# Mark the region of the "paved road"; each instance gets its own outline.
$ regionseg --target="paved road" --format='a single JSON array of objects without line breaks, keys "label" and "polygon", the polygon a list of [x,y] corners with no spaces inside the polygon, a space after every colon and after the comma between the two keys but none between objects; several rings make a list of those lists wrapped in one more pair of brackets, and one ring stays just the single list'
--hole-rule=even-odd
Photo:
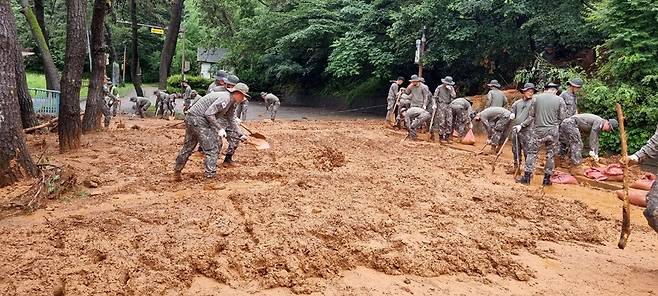
[{"label": "paved road", "polygon": [[[345,112],[326,109],[306,107],[288,106],[282,105],[278,111],[277,115],[277,119],[293,120],[298,119],[350,119],[375,118],[376,116],[369,114],[353,112]],[[252,98],[249,104],[247,116],[247,120],[261,120],[269,118],[265,113],[265,107],[261,98]],[[121,98],[121,112],[124,114],[132,114],[134,103],[130,102],[129,98],[136,95],[134,89],[125,96]],[[155,99],[153,93],[157,88],[155,87],[143,87],[144,94],[154,105]],[[176,101],[175,109],[176,113],[182,113],[183,100],[180,99]],[[81,109],[84,110],[85,102],[81,102]]]}]

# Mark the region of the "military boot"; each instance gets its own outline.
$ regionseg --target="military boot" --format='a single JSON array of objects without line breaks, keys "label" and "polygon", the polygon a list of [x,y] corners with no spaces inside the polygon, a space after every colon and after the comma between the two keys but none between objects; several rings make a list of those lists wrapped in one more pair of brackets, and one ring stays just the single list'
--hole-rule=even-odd
[{"label": "military boot", "polygon": [[524,172],[524,175],[522,176],[518,179],[516,181],[521,184],[528,185],[530,183],[531,177],[531,172]]},{"label": "military boot", "polygon": [[543,182],[543,186],[548,186],[552,185],[552,181],[550,180],[551,176],[551,174],[545,174],[544,177]]},{"label": "military boot", "polygon": [[234,168],[238,166],[232,159],[233,154],[226,154],[225,158],[222,164],[223,167],[228,168]]}]

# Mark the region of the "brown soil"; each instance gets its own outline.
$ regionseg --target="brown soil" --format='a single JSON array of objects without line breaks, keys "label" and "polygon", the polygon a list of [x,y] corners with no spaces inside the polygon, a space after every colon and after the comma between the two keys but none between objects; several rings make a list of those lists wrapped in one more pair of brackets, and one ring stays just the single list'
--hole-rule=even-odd
[{"label": "brown soil", "polygon": [[[194,154],[184,170],[182,182],[172,182],[171,169],[185,131],[179,127],[165,127],[166,121],[148,119],[134,122],[140,129],[116,129],[85,136],[82,150],[62,155],[55,153],[56,135],[30,136],[34,155],[42,153],[35,145],[46,140],[46,159],[53,164],[73,167],[80,185],[34,213],[13,215],[0,220],[0,294],[5,295],[182,295],[219,295],[316,293],[330,295],[471,294],[514,295],[577,295],[591,293],[598,295],[654,295],[658,281],[657,237],[634,208],[631,241],[624,252],[615,248],[619,230],[619,203],[613,193],[576,186],[554,186],[545,190],[515,184],[502,168],[491,174],[492,156],[481,156],[433,143],[401,141],[404,135],[384,128],[379,120],[338,121],[250,122],[252,129],[266,135],[273,148],[265,153],[244,145],[235,156],[239,168],[219,169],[217,179],[207,180],[203,177],[202,156]],[[24,182],[4,192],[24,190],[29,182]],[[509,161],[498,161],[501,168]]]}]

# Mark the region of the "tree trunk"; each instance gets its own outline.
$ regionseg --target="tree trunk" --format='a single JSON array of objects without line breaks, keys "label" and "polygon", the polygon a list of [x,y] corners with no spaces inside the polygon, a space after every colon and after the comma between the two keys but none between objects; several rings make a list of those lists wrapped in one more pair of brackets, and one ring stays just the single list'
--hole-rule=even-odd
[{"label": "tree trunk", "polygon": [[46,79],[47,88],[51,90],[60,90],[59,74],[54,62],[49,48],[40,25],[28,1],[29,0],[20,0],[21,8],[21,12],[25,15],[27,23],[31,31],[41,55]]},{"label": "tree trunk", "polygon": [[136,0],[130,0],[130,7],[131,23],[132,37],[131,60],[131,79],[133,83],[137,96],[141,97],[145,96],[141,87],[141,70],[139,65],[138,42],[138,36],[137,32],[138,28],[136,10]]},{"label": "tree trunk", "polygon": [[20,121],[19,106],[16,94],[17,89],[16,68],[16,63],[21,62],[16,59],[16,52],[18,47],[15,23],[9,1],[0,1],[0,56],[4,57],[0,61],[0,187],[8,186],[26,176],[36,176],[38,171],[30,155]]},{"label": "tree trunk", "polygon": [[39,25],[42,30],[43,35],[47,45],[50,46],[49,39],[49,35],[47,27],[45,24],[44,4],[43,1],[45,0],[34,0],[34,12],[36,16],[37,21]]},{"label": "tree trunk", "polygon": [[61,82],[62,88],[59,106],[59,121],[58,125],[59,143],[60,152],[62,153],[80,148],[81,129],[80,108],[80,97],[81,81],[86,55],[86,39],[85,26],[86,0],[67,0],[67,36],[66,43],[65,64]]},{"label": "tree trunk", "polygon": [[19,103],[22,126],[24,128],[28,128],[37,125],[38,123],[35,112],[34,111],[33,102],[29,92],[25,70],[25,66],[23,63],[22,55],[20,46],[17,42],[17,46],[15,51],[16,57],[16,63],[15,68],[17,88],[17,95]]},{"label": "tree trunk", "polygon": [[92,71],[89,86],[88,96],[85,105],[85,113],[83,117],[83,122],[82,131],[85,133],[101,129],[101,104],[104,104],[102,89],[106,70],[104,45],[105,31],[104,21],[107,10],[106,4],[108,0],[95,0],[93,6],[93,13],[91,22],[91,43]]},{"label": "tree trunk", "polygon": [[173,56],[174,56],[176,45],[181,23],[184,0],[174,0],[171,9],[171,17],[166,34],[163,48],[161,54],[161,58],[159,68],[159,89],[166,89],[167,83],[167,79],[169,75]]}]

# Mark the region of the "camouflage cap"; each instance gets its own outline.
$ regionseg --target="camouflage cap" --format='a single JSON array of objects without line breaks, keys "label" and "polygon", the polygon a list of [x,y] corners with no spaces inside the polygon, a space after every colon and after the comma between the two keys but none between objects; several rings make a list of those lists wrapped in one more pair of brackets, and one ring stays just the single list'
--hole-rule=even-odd
[{"label": "camouflage cap", "polygon": [[232,93],[235,92],[240,92],[248,98],[252,98],[251,97],[248,93],[249,92],[249,88],[246,84],[242,83],[238,83],[233,87],[228,89],[228,91]]}]

